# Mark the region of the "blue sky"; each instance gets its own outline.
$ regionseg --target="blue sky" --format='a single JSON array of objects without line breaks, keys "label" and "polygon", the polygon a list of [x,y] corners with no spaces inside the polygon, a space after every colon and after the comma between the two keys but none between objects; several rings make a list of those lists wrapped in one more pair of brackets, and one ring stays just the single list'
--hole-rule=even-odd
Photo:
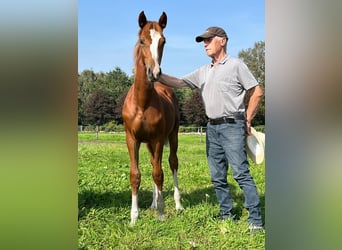
[{"label": "blue sky", "polygon": [[202,43],[195,43],[195,37],[204,32],[208,26],[219,26],[224,28],[229,38],[228,47],[228,53],[236,57],[239,51],[252,47],[256,41],[265,41],[265,10],[264,1],[252,0],[235,1],[231,0],[206,1],[200,0],[176,0],[172,1],[152,0],[79,0],[78,5],[78,69],[79,73],[86,69],[91,69],[96,72],[108,72],[118,67],[130,76],[133,68],[133,48],[137,40],[138,26],[138,15],[143,9],[149,21],[158,21],[160,16],[164,10],[168,18],[167,26],[164,31],[166,42],[161,66],[164,73],[180,77],[209,62],[210,58],[205,53]]}]

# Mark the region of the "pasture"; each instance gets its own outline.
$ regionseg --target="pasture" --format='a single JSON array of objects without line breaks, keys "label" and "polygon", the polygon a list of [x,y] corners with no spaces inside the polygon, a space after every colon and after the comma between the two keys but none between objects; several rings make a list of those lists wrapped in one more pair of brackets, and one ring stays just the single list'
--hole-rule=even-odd
[{"label": "pasture", "polygon": [[[234,208],[238,218],[237,222],[221,221],[218,217],[219,207],[210,180],[205,151],[205,135],[179,134],[179,146],[178,150],[179,166],[178,178],[184,210],[176,212],[173,196],[173,181],[167,159],[170,147],[165,147],[163,157],[164,185],[163,196],[165,200],[165,221],[157,221],[157,212],[149,208],[152,202],[153,180],[151,174],[152,169],[148,152],[144,144],[141,145],[139,164],[142,177],[139,195],[139,201],[140,217],[134,227],[130,227],[131,192],[129,178],[129,160],[124,133],[100,133],[97,141],[95,133],[79,133],[78,138],[78,206],[79,210],[78,233],[78,249],[85,249],[246,249],[264,249],[265,239],[265,233],[261,232],[253,234],[248,231],[247,212],[243,207],[244,200],[242,192],[229,173],[229,180],[234,201]],[[261,198],[263,216],[265,211],[265,165],[256,165],[251,162],[250,170],[254,178]]]}]

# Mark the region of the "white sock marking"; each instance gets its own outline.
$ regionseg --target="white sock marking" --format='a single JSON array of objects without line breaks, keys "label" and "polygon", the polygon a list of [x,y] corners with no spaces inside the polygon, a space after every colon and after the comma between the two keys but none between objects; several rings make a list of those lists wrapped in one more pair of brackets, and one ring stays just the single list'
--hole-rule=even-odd
[{"label": "white sock marking", "polygon": [[174,182],[174,198],[176,206],[176,210],[180,210],[183,209],[183,208],[180,201],[181,196],[180,193],[178,186],[178,184],[177,171],[175,171],[173,176]]},{"label": "white sock marking", "polygon": [[132,199],[131,214],[131,226],[133,226],[136,222],[138,218],[139,214],[138,207],[138,196],[136,195],[132,195]]}]

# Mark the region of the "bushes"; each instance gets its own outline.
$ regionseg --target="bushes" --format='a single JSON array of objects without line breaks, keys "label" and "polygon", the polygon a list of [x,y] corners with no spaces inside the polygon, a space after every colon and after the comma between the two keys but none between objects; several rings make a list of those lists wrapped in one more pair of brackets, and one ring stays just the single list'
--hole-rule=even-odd
[{"label": "bushes", "polygon": [[[112,121],[105,123],[105,124],[98,127],[99,131],[104,132],[124,132],[124,126],[121,124],[119,125],[114,122],[116,121]],[[96,131],[96,125],[87,125],[83,126],[83,131],[88,132],[92,132]]]},{"label": "bushes", "polygon": [[254,129],[257,131],[265,133],[265,125],[257,125],[252,127],[256,128]]}]

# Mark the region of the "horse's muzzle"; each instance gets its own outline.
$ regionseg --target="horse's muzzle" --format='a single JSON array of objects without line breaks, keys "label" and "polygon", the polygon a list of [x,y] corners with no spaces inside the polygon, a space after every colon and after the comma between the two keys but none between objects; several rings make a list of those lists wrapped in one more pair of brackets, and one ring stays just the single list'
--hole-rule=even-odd
[{"label": "horse's muzzle", "polygon": [[159,67],[154,67],[158,69],[157,70],[153,70],[150,68],[148,68],[147,73],[148,78],[151,82],[155,82],[159,80],[161,73],[161,71]]}]

